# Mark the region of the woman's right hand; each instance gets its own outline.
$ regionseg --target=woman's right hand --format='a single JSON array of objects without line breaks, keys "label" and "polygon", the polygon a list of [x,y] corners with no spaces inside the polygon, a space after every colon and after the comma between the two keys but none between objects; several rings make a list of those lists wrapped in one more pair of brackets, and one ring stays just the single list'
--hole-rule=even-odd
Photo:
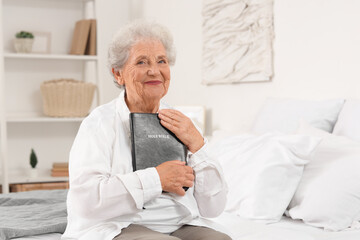
[{"label": "woman's right hand", "polygon": [[185,191],[182,187],[192,187],[195,178],[192,167],[187,166],[184,162],[177,160],[167,161],[157,166],[156,169],[159,175],[163,191],[174,193],[184,197]]}]

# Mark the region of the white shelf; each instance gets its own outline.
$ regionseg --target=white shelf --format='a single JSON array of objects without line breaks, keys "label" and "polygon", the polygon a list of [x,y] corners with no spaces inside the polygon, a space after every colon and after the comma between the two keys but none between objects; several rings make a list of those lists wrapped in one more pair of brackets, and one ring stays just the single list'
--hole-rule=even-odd
[{"label": "white shelf", "polygon": [[[72,1],[85,2],[89,2],[94,0],[61,0],[62,1]],[[60,0],[43,0],[41,1],[50,1],[48,2],[54,1],[55,2]],[[13,0],[4,0],[7,1],[15,1]]]},{"label": "white shelf", "polygon": [[47,175],[42,175],[35,177],[23,176],[17,175],[19,176],[9,176],[9,184],[28,183],[32,183],[51,182],[60,182],[67,181],[70,179],[67,177],[53,177],[49,174]]},{"label": "white shelf", "polygon": [[28,114],[30,115],[10,115],[6,117],[6,121],[10,123],[28,123],[35,122],[33,123],[40,122],[80,122],[84,119],[83,117],[75,118],[76,117],[72,118],[63,117],[65,118],[57,117],[50,117],[42,115]]},{"label": "white shelf", "polygon": [[54,182],[60,182],[69,181],[69,177],[52,177],[51,175],[51,171],[50,169],[42,168],[38,168],[38,175],[36,176],[30,176],[27,170],[31,170],[29,169],[31,168],[27,169],[21,168],[23,169],[14,169],[10,172],[8,176],[9,184],[31,183]]},{"label": "white shelf", "polygon": [[36,59],[55,60],[70,60],[93,61],[97,61],[98,57],[97,56],[83,55],[77,55],[57,54],[36,54],[28,53],[30,54],[18,53],[4,53],[5,60],[6,59]]}]

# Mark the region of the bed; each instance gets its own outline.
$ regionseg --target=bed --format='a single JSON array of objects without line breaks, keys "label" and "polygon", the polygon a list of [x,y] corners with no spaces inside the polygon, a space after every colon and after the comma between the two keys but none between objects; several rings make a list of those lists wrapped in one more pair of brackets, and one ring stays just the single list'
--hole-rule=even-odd
[{"label": "bed", "polygon": [[[67,190],[39,190],[37,191],[20,192],[16,193],[0,194],[0,239],[7,239],[19,236],[28,236],[52,233],[58,233],[50,235],[56,239],[60,239],[60,233],[65,231],[67,219],[66,202]],[[49,239],[47,235],[44,239]],[[38,239],[37,237],[32,239]]]},{"label": "bed", "polygon": [[[211,153],[217,157],[222,165],[229,190],[227,206],[223,214],[208,223],[217,229],[226,232],[235,240],[356,240],[360,239],[360,124],[360,101],[339,99],[326,101],[311,101],[268,99],[256,119],[250,133],[237,133],[222,131],[216,131],[210,143]],[[66,226],[66,190],[44,190],[0,195],[0,239],[6,239],[6,234],[12,236],[24,236],[15,239],[23,240],[38,239],[59,240]],[[29,221],[18,221],[25,218]]]},{"label": "bed", "polygon": [[[293,220],[287,217],[283,217],[280,222],[267,225],[243,219],[231,214],[224,213],[219,217],[215,219],[215,221],[228,226],[229,228],[233,229],[232,234],[234,240],[290,240],[288,239],[295,240],[356,240],[360,239],[360,230],[348,230],[340,232],[328,232],[321,230],[323,229],[316,228],[306,225],[300,221]],[[59,240],[61,235],[60,233],[53,233],[49,234],[46,234],[34,236],[15,238],[19,240]]]},{"label": "bed", "polygon": [[[222,215],[212,220],[223,226],[226,226],[227,230],[225,231],[230,231],[234,240],[246,239],[249,240],[314,240],[356,240],[360,239],[360,229],[349,229],[339,232],[330,232],[314,227],[307,225],[298,220],[293,220],[289,217],[283,216],[279,222],[271,224],[258,223],[250,220],[243,219],[233,214],[223,213]],[[65,198],[66,190],[45,190],[41,191],[34,191],[27,194],[32,197],[34,192],[39,197],[39,193],[47,196],[51,199],[50,195],[58,199],[57,203],[65,202]],[[59,240],[61,235],[60,233],[50,233],[44,234],[14,238],[20,240]],[[50,229],[49,226],[45,227],[40,227],[45,231],[55,231],[57,230],[62,231],[66,225],[66,218],[64,222],[65,213],[58,215],[58,229],[54,228]],[[60,204],[63,210],[64,204]],[[219,228],[218,224],[213,227]],[[52,212],[51,208],[48,212]],[[61,199],[58,198],[60,195]]]},{"label": "bed", "polygon": [[[243,219],[233,214],[223,213],[222,215],[214,220],[221,225],[226,225],[228,229],[231,229],[233,239],[236,240],[290,240],[288,239],[295,240],[356,240],[360,239],[360,230],[350,229],[339,232],[330,232],[314,227],[307,225],[298,220],[293,220],[290,218],[283,216],[279,222],[271,224],[267,224],[257,223],[249,220]],[[49,233],[40,235],[14,238],[20,240],[59,240],[61,235],[60,233]]]}]

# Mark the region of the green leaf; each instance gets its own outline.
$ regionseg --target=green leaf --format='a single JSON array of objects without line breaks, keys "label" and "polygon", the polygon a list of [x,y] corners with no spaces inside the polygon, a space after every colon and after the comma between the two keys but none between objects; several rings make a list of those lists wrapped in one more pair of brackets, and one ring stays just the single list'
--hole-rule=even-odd
[{"label": "green leaf", "polygon": [[21,31],[17,33],[16,33],[15,37],[18,38],[30,38],[30,39],[34,38],[33,34],[31,32]]},{"label": "green leaf", "polygon": [[32,168],[35,168],[38,162],[37,157],[33,149],[31,149],[30,160],[30,164]]}]

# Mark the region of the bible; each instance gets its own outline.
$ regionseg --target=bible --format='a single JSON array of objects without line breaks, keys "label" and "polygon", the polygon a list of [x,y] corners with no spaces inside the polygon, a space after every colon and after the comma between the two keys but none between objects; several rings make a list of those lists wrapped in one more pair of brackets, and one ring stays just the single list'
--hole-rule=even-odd
[{"label": "bible", "polygon": [[132,159],[133,171],[157,166],[165,161],[176,160],[187,162],[187,148],[173,133],[161,125],[158,114],[148,113],[130,113],[131,148],[132,154]]}]

